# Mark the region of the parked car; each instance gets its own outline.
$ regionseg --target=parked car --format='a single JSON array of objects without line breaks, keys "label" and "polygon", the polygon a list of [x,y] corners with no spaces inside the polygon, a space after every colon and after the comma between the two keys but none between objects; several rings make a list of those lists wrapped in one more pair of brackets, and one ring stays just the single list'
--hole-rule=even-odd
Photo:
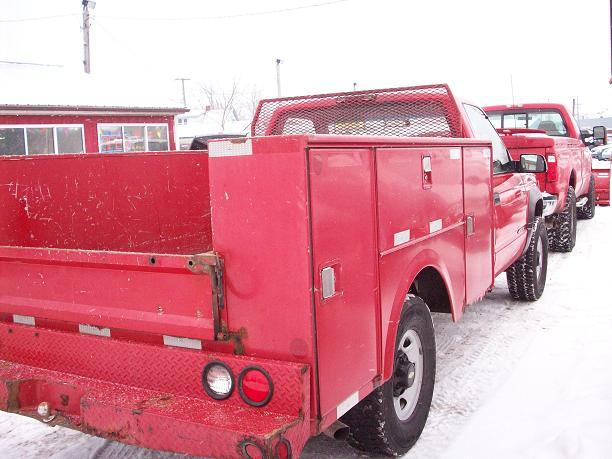
[{"label": "parked car", "polygon": [[520,155],[526,152],[536,152],[545,156],[547,160],[547,171],[537,174],[539,186],[544,193],[545,206],[552,209],[552,214],[546,218],[551,250],[569,253],[574,248],[576,241],[577,218],[588,219],[593,218],[595,213],[595,182],[591,167],[591,155],[583,140],[581,133],[574,119],[564,105],[551,103],[531,103],[512,106],[497,105],[484,108],[493,124],[499,130],[511,156],[516,159]]},{"label": "parked car", "polygon": [[332,435],[348,431],[348,441],[359,449],[386,455],[401,455],[414,445],[425,425],[433,395],[436,361],[435,337],[430,311],[449,313],[459,321],[466,305],[479,301],[505,270],[511,297],[532,302],[540,297],[546,284],[548,244],[543,218],[544,203],[533,173],[545,173],[545,157],[531,153],[512,159],[484,112],[475,105],[457,102],[446,84],[260,101],[250,138],[210,141],[209,151],[49,157],[0,158],[0,203],[5,212],[0,223],[0,409],[126,443],[206,457],[298,457],[309,437],[325,431]]},{"label": "parked car", "polygon": [[595,160],[596,159],[604,161],[610,161],[612,156],[612,145],[602,145],[604,146],[595,147],[591,148],[592,156]]},{"label": "parked car", "polygon": [[191,150],[207,150],[209,141],[219,139],[241,138],[245,137],[245,134],[217,134],[215,135],[197,136],[193,139],[189,148]]}]

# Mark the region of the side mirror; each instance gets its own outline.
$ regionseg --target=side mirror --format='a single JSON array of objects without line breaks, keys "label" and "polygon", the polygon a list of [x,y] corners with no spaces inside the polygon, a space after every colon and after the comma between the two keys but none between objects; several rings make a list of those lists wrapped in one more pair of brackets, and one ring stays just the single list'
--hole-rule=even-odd
[{"label": "side mirror", "polygon": [[544,156],[535,154],[524,154],[520,156],[520,161],[518,166],[518,172],[527,173],[541,173],[547,171],[547,164]]},{"label": "side mirror", "polygon": [[595,144],[598,145],[606,145],[607,143],[607,131],[605,127],[603,126],[597,126],[593,127],[593,139]]}]

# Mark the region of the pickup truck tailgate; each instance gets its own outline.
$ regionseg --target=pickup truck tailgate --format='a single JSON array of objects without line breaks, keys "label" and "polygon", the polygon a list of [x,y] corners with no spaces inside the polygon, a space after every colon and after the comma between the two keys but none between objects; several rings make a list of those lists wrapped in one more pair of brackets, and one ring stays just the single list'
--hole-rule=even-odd
[{"label": "pickup truck tailgate", "polygon": [[74,328],[81,332],[106,336],[136,331],[150,334],[163,335],[165,340],[184,339],[213,340],[216,332],[218,293],[216,287],[219,260],[214,254],[186,255],[156,255],[133,253],[9,247],[0,247],[0,312],[6,320],[31,325],[52,321],[56,328]]}]

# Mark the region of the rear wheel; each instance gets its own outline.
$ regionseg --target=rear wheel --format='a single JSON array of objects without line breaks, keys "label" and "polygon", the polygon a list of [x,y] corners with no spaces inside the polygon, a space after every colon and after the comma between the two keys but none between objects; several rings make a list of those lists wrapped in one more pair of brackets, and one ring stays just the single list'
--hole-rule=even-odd
[{"label": "rear wheel", "polygon": [[582,207],[577,209],[577,217],[580,219],[592,219],[595,214],[596,203],[595,188],[595,182],[593,176],[591,176],[589,189],[588,196],[587,194],[588,199],[587,203]]},{"label": "rear wheel", "polygon": [[558,252],[571,252],[575,246],[576,240],[577,217],[576,206],[576,198],[574,188],[570,185],[566,198],[566,203],[562,213],[555,215],[553,223],[553,227],[549,232],[550,250]]},{"label": "rear wheel", "polygon": [[396,456],[406,453],[417,441],[425,425],[432,400],[435,376],[435,339],[433,325],[429,309],[421,298],[409,295],[404,305],[397,331],[395,346],[393,375],[391,379],[376,389],[340,419],[350,427],[348,442],[353,446],[367,452],[392,456]]},{"label": "rear wheel", "polygon": [[544,220],[539,216],[534,223],[534,228],[528,248],[521,258],[514,262],[506,271],[508,286],[512,298],[516,300],[529,301],[534,301],[540,298],[544,290],[546,281],[548,252],[548,240]]}]

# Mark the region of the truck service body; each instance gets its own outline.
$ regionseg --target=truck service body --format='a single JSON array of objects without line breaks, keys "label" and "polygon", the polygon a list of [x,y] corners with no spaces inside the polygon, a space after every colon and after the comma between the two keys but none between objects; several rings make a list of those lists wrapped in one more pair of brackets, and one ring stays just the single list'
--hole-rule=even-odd
[{"label": "truck service body", "polygon": [[510,154],[515,159],[527,152],[540,154],[547,158],[547,172],[537,174],[538,184],[544,195],[545,213],[550,231],[551,249],[561,251],[571,251],[575,245],[576,235],[576,218],[593,218],[595,206],[595,178],[592,172],[590,152],[583,141],[580,130],[576,122],[564,105],[552,103],[530,103],[510,106],[500,105],[484,107],[485,111],[502,136]]},{"label": "truck service body", "polygon": [[[399,454],[414,444],[427,419],[435,372],[435,346],[429,310],[446,312],[459,321],[465,306],[481,299],[499,274],[506,270],[512,297],[533,301],[542,294],[546,276],[547,243],[541,220],[543,203],[533,175],[516,171],[531,170],[535,155],[513,163],[480,108],[457,102],[446,85],[425,86],[261,101],[253,123],[253,138],[211,141],[208,152],[173,152],[0,158],[0,408],[110,439],[152,448],[213,457],[298,457],[308,437],[348,423],[352,445],[386,454]],[[384,446],[371,436],[374,431],[385,436]],[[376,415],[363,417],[364,408],[377,408]]]}]

